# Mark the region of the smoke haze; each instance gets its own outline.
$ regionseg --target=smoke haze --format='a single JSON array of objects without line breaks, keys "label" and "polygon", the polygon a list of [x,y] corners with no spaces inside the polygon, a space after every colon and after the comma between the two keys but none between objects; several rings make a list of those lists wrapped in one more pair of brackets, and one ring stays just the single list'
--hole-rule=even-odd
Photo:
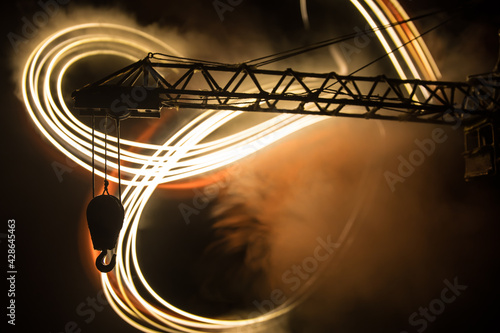
[{"label": "smoke haze", "polygon": [[[455,277],[469,288],[431,324],[426,332],[459,330],[465,317],[472,327],[480,326],[489,309],[495,309],[493,300],[483,298],[486,293],[498,295],[497,278],[498,261],[492,262],[491,254],[497,250],[498,236],[497,216],[490,209],[497,204],[500,192],[490,181],[464,183],[462,157],[463,135],[460,129],[442,128],[447,140],[435,144],[435,150],[401,182],[389,184],[385,172],[398,173],[402,158],[408,160],[411,153],[419,149],[414,140],[429,140],[437,126],[333,118],[304,129],[237,163],[237,172],[229,174],[219,193],[199,217],[198,221],[187,226],[180,219],[176,204],[180,200],[173,191],[154,197],[146,215],[147,224],[139,235],[139,255],[144,258],[144,271],[158,274],[153,280],[166,295],[178,287],[176,303],[197,304],[192,311],[210,312],[223,317],[234,316],[245,317],[278,308],[283,302],[304,296],[301,303],[277,327],[284,332],[415,332],[408,320],[410,315],[440,295],[445,278],[452,282]],[[27,55],[33,46],[54,31],[81,22],[95,21],[120,23],[139,28],[167,42],[183,55],[194,58],[226,62],[240,62],[299,45],[308,38],[298,33],[282,39],[262,37],[284,33],[274,29],[287,18],[282,16],[273,26],[269,22],[279,10],[270,7],[264,16],[258,7],[245,2],[233,12],[227,12],[227,20],[222,23],[215,18],[211,4],[207,1],[211,19],[204,17],[207,7],[194,10],[192,14],[167,15],[157,23],[148,17],[155,12],[148,5],[133,16],[128,4],[119,9],[112,7],[82,7],[71,4],[59,11],[40,32],[26,44],[19,45],[19,52],[12,56],[17,82]],[[463,80],[466,75],[484,72],[497,57],[481,41],[490,30],[476,23],[460,33],[460,44],[448,41],[450,34],[428,36],[429,48],[436,58],[445,80]],[[276,64],[277,68],[298,67],[310,70],[330,68],[325,59],[330,60],[333,68],[349,72],[374,58],[373,43],[347,65],[333,62],[327,49],[309,58]],[[172,12],[187,13],[184,5],[173,4]],[[189,301],[182,291],[192,288]],[[163,263],[150,260],[159,253]],[[371,68],[365,75],[377,73],[377,68]],[[472,304],[480,304],[477,311],[471,311]],[[154,226],[156,222],[172,224],[168,226]],[[329,240],[335,245],[329,248],[323,244]],[[160,239],[158,230],[165,231]],[[351,33],[351,25],[344,29]],[[109,73],[98,73],[100,78]]]}]

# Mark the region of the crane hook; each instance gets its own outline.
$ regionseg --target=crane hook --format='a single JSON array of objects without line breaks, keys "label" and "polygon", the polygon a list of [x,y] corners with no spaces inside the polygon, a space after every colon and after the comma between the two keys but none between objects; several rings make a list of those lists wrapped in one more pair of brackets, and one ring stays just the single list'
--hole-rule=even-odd
[{"label": "crane hook", "polygon": [[107,265],[104,261],[108,250],[115,248],[120,231],[123,223],[124,215],[124,209],[119,199],[110,195],[103,194],[95,197],[91,200],[87,208],[87,221],[94,249],[103,252],[97,257],[96,266],[99,271],[107,273],[111,271],[115,264],[115,253]]},{"label": "crane hook", "polygon": [[106,257],[107,253],[107,250],[103,250],[98,256],[96,260],[96,265],[97,269],[101,272],[106,273],[110,272],[114,267],[116,263],[116,254],[113,254],[111,259],[109,263],[107,265],[105,262]]}]

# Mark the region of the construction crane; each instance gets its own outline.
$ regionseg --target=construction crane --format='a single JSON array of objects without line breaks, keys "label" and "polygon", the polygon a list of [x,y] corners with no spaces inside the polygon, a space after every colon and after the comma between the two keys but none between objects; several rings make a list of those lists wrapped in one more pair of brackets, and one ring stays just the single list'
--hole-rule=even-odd
[{"label": "construction crane", "polygon": [[250,112],[269,112],[388,120],[449,125],[463,128],[465,135],[465,176],[467,180],[475,177],[496,174],[500,164],[499,152],[500,120],[500,73],[498,63],[492,73],[470,76],[466,82],[390,79],[382,75],[373,77],[344,75],[333,73],[310,73],[296,71],[292,69],[280,70],[261,69],[247,64],[225,64],[185,59],[150,53],[144,58],[96,82],[73,92],[74,106],[82,115],[109,116],[119,119],[139,117],[159,117],[162,109],[187,109],[236,110]]}]

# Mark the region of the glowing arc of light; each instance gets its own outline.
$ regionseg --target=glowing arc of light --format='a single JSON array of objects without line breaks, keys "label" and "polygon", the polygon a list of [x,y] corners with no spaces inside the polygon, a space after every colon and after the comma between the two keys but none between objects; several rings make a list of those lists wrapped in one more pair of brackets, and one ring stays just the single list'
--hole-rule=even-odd
[{"label": "glowing arc of light", "polygon": [[[101,277],[107,299],[115,311],[129,324],[146,332],[158,332],[138,322],[138,320],[167,332],[201,332],[194,329],[216,330],[254,324],[282,315],[295,305],[291,301],[260,317],[240,320],[221,320],[194,315],[178,308],[163,299],[151,287],[142,273],[136,251],[137,233],[143,210],[158,184],[197,175],[229,165],[271,144],[295,131],[322,120],[322,117],[281,115],[248,129],[221,139],[205,142],[201,141],[240,113],[224,111],[218,112],[208,111],[179,130],[160,146],[127,140],[122,141],[123,145],[151,150],[151,156],[124,151],[125,160],[140,164],[139,168],[125,168],[133,177],[123,182],[126,186],[122,196],[126,212],[124,226],[118,241],[116,275],[118,289],[126,302],[122,301],[107,275]],[[86,58],[103,53],[118,55],[130,60],[135,56],[107,50],[92,50],[93,44],[109,38],[84,36],[56,44],[57,48],[48,49],[57,39],[80,29],[107,28],[127,32],[161,46],[171,53],[177,53],[174,49],[159,40],[140,30],[115,24],[99,24],[87,23],[64,29],[44,40],[30,56],[23,72],[22,91],[28,113],[39,130],[55,147],[83,168],[91,170],[88,160],[90,156],[89,143],[91,129],[77,120],[65,104],[62,89],[64,75],[76,63]],[[170,315],[148,303],[139,293],[132,276],[132,267],[138,272],[140,282],[156,300],[160,304],[177,315]],[[127,291],[150,313],[158,322],[141,313],[127,295]],[[366,10],[357,1],[351,0],[373,28],[376,24]],[[57,67],[59,72],[56,76],[56,94],[58,102],[52,97],[50,79]],[[110,157],[116,157],[116,138],[108,134]],[[104,133],[96,131],[97,152],[102,154]],[[80,53],[72,55],[62,66],[57,62],[76,47]],[[394,66],[402,78],[406,78],[405,74],[397,60],[389,55]],[[381,32],[377,37],[387,51],[388,44]],[[46,73],[44,84],[39,88],[39,80],[45,67]],[[65,143],[69,145],[83,156],[78,157],[67,149]],[[139,45],[119,39],[122,44],[133,47]],[[42,100],[38,96],[40,88],[45,91]],[[45,65],[58,49],[57,57]],[[118,182],[116,177],[108,175],[108,180]],[[49,125],[50,131],[44,127],[41,120]],[[97,170],[97,175],[104,176],[103,170]],[[110,163],[111,169],[116,169],[116,163]],[[209,162],[216,157],[220,162]],[[54,138],[51,131],[59,136]],[[100,163],[105,160],[98,156]],[[85,47],[89,47],[91,51],[85,51]],[[47,113],[43,105],[49,108]],[[63,110],[58,110],[59,103]],[[199,154],[207,154],[205,158]]]}]

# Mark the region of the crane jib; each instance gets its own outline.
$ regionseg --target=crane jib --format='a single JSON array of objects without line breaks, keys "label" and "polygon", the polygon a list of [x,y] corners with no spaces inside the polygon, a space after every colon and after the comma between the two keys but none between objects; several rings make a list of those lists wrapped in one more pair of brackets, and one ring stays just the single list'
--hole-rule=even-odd
[{"label": "crane jib", "polygon": [[465,132],[466,150],[464,154],[466,161],[466,179],[479,175],[496,173],[497,165],[500,165],[498,141],[500,134],[499,126],[500,92],[500,73],[496,72],[472,76],[465,82],[414,80],[404,80],[386,77],[382,75],[373,77],[341,75],[334,73],[308,73],[291,70],[269,70],[253,67],[246,64],[215,64],[192,62],[152,61],[149,56],[73,93],[74,108],[79,110],[80,115],[109,116],[121,119],[140,117],[159,117],[162,109],[238,110],[248,112],[267,112],[389,120],[449,125],[463,127]]}]

